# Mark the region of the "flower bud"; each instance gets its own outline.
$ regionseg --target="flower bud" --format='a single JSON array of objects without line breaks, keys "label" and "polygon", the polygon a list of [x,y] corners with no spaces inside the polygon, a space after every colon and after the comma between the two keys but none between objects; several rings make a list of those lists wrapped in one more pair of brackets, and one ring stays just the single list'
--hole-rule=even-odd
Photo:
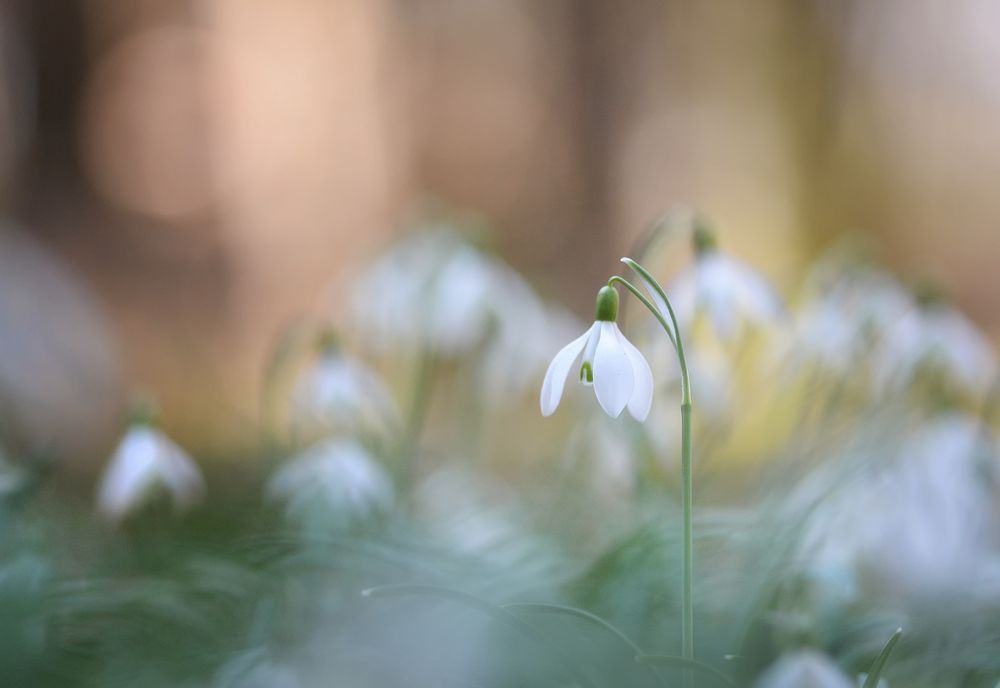
[{"label": "flower bud", "polygon": [[710,229],[704,219],[697,217],[693,221],[692,237],[692,241],[696,256],[700,257],[717,249],[717,241],[714,234]]},{"label": "flower bud", "polygon": [[619,303],[619,295],[616,289],[609,286],[605,286],[600,289],[597,296],[595,307],[595,319],[598,321],[615,322],[617,318]]}]

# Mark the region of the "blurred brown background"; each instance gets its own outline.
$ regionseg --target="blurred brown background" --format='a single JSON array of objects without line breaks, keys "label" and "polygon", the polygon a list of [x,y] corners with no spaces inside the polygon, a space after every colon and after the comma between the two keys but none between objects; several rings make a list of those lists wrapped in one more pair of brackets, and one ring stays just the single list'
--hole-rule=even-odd
[{"label": "blurred brown background", "polygon": [[[103,352],[79,362],[104,381],[82,391],[95,423],[114,426],[131,380],[152,389],[172,422],[220,443],[242,435],[255,411],[261,363],[275,334],[292,316],[330,308],[329,284],[374,254],[433,199],[489,218],[500,252],[551,295],[585,311],[598,284],[637,234],[662,211],[679,201],[703,210],[716,222],[724,243],[788,286],[806,258],[843,232],[871,232],[894,268],[938,278],[977,321],[996,334],[1000,327],[995,259],[1000,255],[1000,125],[1000,5],[985,0],[860,2],[589,0],[6,0],[0,4],[0,171],[8,225],[37,240],[77,275],[108,326]],[[81,352],[83,333],[68,332],[65,349]]]}]

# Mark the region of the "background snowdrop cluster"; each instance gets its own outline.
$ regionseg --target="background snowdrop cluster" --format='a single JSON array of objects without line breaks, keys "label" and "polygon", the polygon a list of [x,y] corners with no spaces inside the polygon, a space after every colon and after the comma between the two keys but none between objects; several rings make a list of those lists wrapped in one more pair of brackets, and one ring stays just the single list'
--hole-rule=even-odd
[{"label": "background snowdrop cluster", "polygon": [[[0,598],[10,610],[3,666],[24,685],[316,686],[335,678],[361,685],[673,686],[686,672],[676,661],[680,607],[679,374],[672,343],[640,303],[592,325],[540,297],[529,281],[451,226],[416,229],[335,288],[348,308],[304,318],[279,334],[261,379],[261,414],[237,459],[181,449],[169,436],[170,427],[142,417],[127,425],[101,470],[91,502],[63,500],[57,457],[7,456],[0,474]],[[653,243],[642,259],[674,299],[691,375],[694,403],[696,668],[689,668],[695,686],[858,686],[897,627],[905,630],[878,685],[994,688],[1000,563],[1000,515],[994,348],[970,319],[944,300],[931,300],[873,262],[824,255],[792,284],[777,285],[720,241],[683,232]],[[636,654],[668,657],[636,662]]]}]

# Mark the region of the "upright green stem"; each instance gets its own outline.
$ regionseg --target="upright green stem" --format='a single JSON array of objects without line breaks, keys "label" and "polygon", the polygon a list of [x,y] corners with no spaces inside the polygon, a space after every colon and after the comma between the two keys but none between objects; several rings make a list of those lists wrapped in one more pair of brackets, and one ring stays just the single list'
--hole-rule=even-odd
[{"label": "upright green stem", "polygon": [[[608,285],[620,284],[638,298],[657,319],[675,347],[681,376],[681,470],[682,492],[682,546],[683,550],[682,573],[682,657],[694,661],[693,578],[693,493],[691,420],[692,404],[689,374],[682,340],[675,312],[662,287],[642,266],[626,257],[621,261],[638,273],[647,287],[657,296],[664,307],[659,309],[633,285],[622,277],[613,276]],[[689,686],[692,681],[691,672],[685,672],[684,683]]]},{"label": "upright green stem", "polygon": [[691,430],[691,402],[681,403],[681,420],[682,444],[681,457],[683,529],[682,613],[682,655],[685,659],[694,660],[693,638],[694,634],[693,611],[693,526],[692,521],[693,507],[692,453]]},{"label": "upright green stem", "polygon": [[417,449],[425,422],[433,386],[435,355],[431,348],[425,345],[418,356],[413,384],[408,417],[404,433],[401,437],[398,455],[398,477],[401,490],[405,490],[412,486],[415,474],[414,463],[418,455]]}]

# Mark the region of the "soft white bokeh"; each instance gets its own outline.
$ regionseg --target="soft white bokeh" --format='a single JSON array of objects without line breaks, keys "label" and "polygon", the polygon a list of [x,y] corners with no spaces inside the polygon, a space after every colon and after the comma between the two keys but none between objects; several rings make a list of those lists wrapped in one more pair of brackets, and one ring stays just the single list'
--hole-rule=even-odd
[{"label": "soft white bokeh", "polygon": [[806,649],[783,655],[757,680],[756,688],[854,688],[853,683],[831,659],[816,650]]},{"label": "soft white bokeh", "polygon": [[712,248],[697,256],[694,264],[684,269],[668,286],[666,292],[675,310],[679,325],[683,331],[689,333],[697,317],[703,315],[708,317],[717,336],[724,340],[732,340],[745,325],[764,327],[781,320],[784,313],[783,304],[773,287],[757,272],[742,262]]},{"label": "soft white bokeh", "polygon": [[316,427],[326,430],[371,430],[383,434],[400,423],[400,413],[395,401],[378,374],[362,362],[335,350],[324,352],[301,372],[292,393],[292,423],[298,430]]}]

